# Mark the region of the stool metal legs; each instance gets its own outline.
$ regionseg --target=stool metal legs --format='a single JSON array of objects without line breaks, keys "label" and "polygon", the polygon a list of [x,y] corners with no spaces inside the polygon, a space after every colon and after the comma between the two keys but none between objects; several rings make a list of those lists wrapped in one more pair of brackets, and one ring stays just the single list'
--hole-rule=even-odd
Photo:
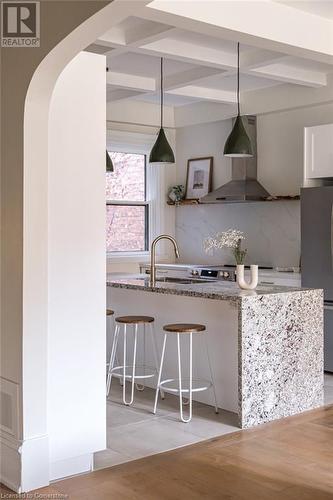
[{"label": "stool metal legs", "polygon": [[[182,422],[186,423],[190,422],[192,418],[193,398],[193,392],[198,392],[212,388],[213,392],[215,412],[218,413],[217,401],[212,369],[207,342],[207,338],[205,336],[205,342],[210,375],[210,381],[206,381],[206,384],[200,387],[196,385],[193,385],[193,332],[188,332],[189,338],[189,378],[183,379],[182,369],[181,348],[180,335],[184,335],[178,332],[174,332],[177,334],[177,347],[178,369],[178,380],[171,378],[161,381],[164,362],[167,337],[169,333],[164,333],[164,337],[160,364],[153,412],[156,415],[159,392],[162,394],[163,387],[166,392],[177,394],[179,398],[180,418]],[[188,417],[184,417],[184,405],[189,404],[189,412]],[[166,385],[176,381],[178,381],[178,389]],[[189,394],[188,403],[183,402],[183,396]],[[183,381],[185,380],[189,382],[188,388],[183,388]]]},{"label": "stool metal legs", "polygon": [[114,366],[116,355],[116,351],[118,342],[119,330],[120,329],[119,325],[116,325],[114,335],[111,351],[109,365],[107,379],[106,394],[108,397],[110,390],[112,378],[112,370]]},{"label": "stool metal legs", "polygon": [[123,403],[126,405],[132,405],[134,398],[135,376],[136,358],[137,344],[138,326],[139,325],[135,324],[134,338],[133,359],[132,369],[131,384],[131,397],[129,401],[126,400],[126,358],[127,336],[127,326],[125,323],[124,328],[124,333],[123,356]]},{"label": "stool metal legs", "polygon": [[215,413],[218,414],[219,412],[218,408],[217,401],[215,386],[215,381],[213,377],[213,373],[211,363],[209,352],[208,341],[207,343],[207,339],[205,336],[205,342],[207,357],[210,372],[210,376],[212,384],[212,388],[214,399]]},{"label": "stool metal legs", "polygon": [[[154,333],[153,325],[151,323],[149,324],[151,337],[152,345],[154,360],[156,371],[156,373],[158,373],[159,367],[158,356],[158,352],[156,340],[156,337]],[[164,392],[161,388],[161,396],[163,400],[165,396],[164,393]]]},{"label": "stool metal legs", "polygon": [[183,413],[182,381],[181,364],[180,339],[180,335],[181,334],[177,333],[177,342],[178,364],[179,390],[180,417],[183,423],[188,423],[192,418],[192,387],[193,383],[192,372],[192,333],[190,333],[189,342],[189,417],[185,420]]},{"label": "stool metal legs", "polygon": [[159,392],[160,390],[161,378],[164,361],[165,351],[167,336],[167,334],[164,334],[163,345],[162,349],[160,365],[159,369],[157,385],[156,390],[154,406],[153,413],[156,414],[157,405]]},{"label": "stool metal legs", "polygon": [[[143,365],[137,362],[138,343],[139,331],[139,323],[116,323],[116,326],[112,345],[109,365],[107,377],[106,392],[108,397],[111,387],[112,377],[118,378],[122,386],[122,399],[124,404],[128,406],[132,404],[134,400],[134,396],[135,388],[140,391],[144,390],[145,386],[145,379],[155,377],[159,370],[157,345],[154,333],[153,325],[149,323],[154,366],[146,366],[146,326],[148,323],[143,323]],[[128,349],[128,327],[133,324],[133,346],[132,363],[127,365]],[[119,342],[119,337],[122,332],[123,338],[123,342],[122,363],[120,365],[117,359],[117,349]],[[128,385],[126,388],[126,382],[130,382],[131,386],[129,396],[128,393]],[[164,393],[161,388],[161,395],[164,400]],[[139,371],[143,369],[143,374]]]}]

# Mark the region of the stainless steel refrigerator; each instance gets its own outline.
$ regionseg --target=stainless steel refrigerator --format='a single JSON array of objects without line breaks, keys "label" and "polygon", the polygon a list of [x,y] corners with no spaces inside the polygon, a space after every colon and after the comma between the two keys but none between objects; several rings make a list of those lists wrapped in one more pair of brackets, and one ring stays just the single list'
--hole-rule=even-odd
[{"label": "stainless steel refrigerator", "polygon": [[333,373],[333,186],[324,186],[326,187],[303,188],[301,191],[301,256],[302,286],[307,287],[324,288],[324,362],[325,370]]}]

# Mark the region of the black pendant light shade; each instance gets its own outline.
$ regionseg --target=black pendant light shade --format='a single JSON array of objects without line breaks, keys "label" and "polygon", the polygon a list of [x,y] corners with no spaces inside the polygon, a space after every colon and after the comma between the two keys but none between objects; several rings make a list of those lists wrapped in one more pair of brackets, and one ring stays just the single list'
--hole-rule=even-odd
[{"label": "black pendant light shade", "polygon": [[114,170],[114,168],[112,160],[107,150],[106,151],[106,172],[113,172]]},{"label": "black pendant light shade", "polygon": [[253,151],[251,141],[245,129],[242,118],[239,114],[236,119],[232,130],[226,141],[224,148],[224,155],[231,157],[253,157]]},{"label": "black pendant light shade", "polygon": [[150,163],[160,162],[167,163],[174,163],[175,161],[174,154],[170,145],[168,142],[163,128],[160,128],[157,139],[151,151],[149,159]]},{"label": "black pendant light shade", "polygon": [[244,158],[253,156],[253,148],[249,137],[245,129],[242,118],[240,114],[240,101],[239,78],[239,42],[237,48],[237,97],[238,113],[231,132],[226,141],[224,148],[224,156],[233,157],[242,157]]},{"label": "black pendant light shade", "polygon": [[161,124],[159,132],[155,143],[151,151],[149,159],[149,163],[174,163],[175,159],[174,154],[170,145],[166,137],[163,127],[163,65],[163,58],[161,58],[161,99],[160,103],[161,107]]},{"label": "black pendant light shade", "polygon": [[[106,151],[106,172],[113,172],[114,170],[114,168],[112,160],[107,150]],[[108,66],[107,68],[106,66],[106,72],[110,71],[109,70]]]}]

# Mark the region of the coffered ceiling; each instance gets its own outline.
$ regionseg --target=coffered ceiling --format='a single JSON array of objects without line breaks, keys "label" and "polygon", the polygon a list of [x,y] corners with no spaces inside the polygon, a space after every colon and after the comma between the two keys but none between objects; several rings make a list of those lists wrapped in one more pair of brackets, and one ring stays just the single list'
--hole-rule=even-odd
[{"label": "coffered ceiling", "polygon": [[[235,107],[236,95],[237,44],[235,40],[214,36],[214,30],[205,30],[205,34],[188,28],[188,22],[183,25],[177,18],[177,23],[165,22],[140,16],[140,9],[136,15],[129,15],[116,24],[85,50],[105,54],[108,68],[107,79],[107,102],[130,100],[137,100],[155,103],[159,102],[159,57],[165,57],[164,71],[165,105],[179,107],[199,102],[213,102]],[[308,55],[300,57],[288,51],[267,49],[263,42],[259,49],[258,44],[241,43],[240,52],[241,78],[241,91],[243,95],[256,90],[280,87],[299,88],[317,88],[326,87],[333,69],[333,61],[324,62]],[[314,2],[287,2],[291,4],[302,4],[304,10],[309,10]],[[332,13],[331,4],[326,10],[324,5],[318,6],[321,15]],[[286,4],[280,1],[273,3]],[[188,2],[189,9],[192,2]]]}]

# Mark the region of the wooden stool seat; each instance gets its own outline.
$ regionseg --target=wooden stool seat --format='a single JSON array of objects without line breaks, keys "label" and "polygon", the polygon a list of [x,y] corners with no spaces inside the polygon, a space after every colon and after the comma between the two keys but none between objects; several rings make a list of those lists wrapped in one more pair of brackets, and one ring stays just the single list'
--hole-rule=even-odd
[{"label": "wooden stool seat", "polygon": [[197,333],[205,331],[206,329],[205,325],[199,324],[193,324],[181,323],[179,324],[168,324],[163,326],[163,330],[170,333]]},{"label": "wooden stool seat", "polygon": [[118,317],[114,320],[118,323],[125,324],[135,324],[150,323],[154,322],[154,317],[147,316],[143,316],[137,315],[139,316],[132,315],[128,315],[130,316],[124,316]]},{"label": "wooden stool seat", "polygon": [[109,316],[110,316],[114,315],[114,311],[110,309],[107,309],[106,311],[106,315]]}]

